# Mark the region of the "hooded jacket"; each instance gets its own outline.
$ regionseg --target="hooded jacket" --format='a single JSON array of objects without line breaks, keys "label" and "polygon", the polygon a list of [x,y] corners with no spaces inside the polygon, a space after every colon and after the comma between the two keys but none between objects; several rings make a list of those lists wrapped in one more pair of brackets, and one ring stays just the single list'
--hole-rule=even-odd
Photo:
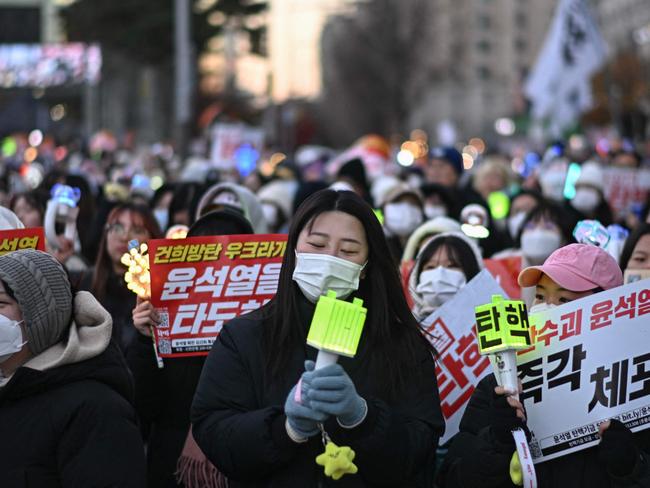
[{"label": "hooded jacket", "polygon": [[474,241],[461,232],[445,232],[433,236],[420,252],[418,257],[409,277],[408,286],[409,293],[413,301],[413,305],[412,310],[413,314],[419,321],[423,320],[436,310],[425,302],[421,294],[416,291],[423,264],[422,259],[423,251],[435,241],[445,237],[455,237],[467,243],[475,256],[479,270],[483,270],[484,266],[480,250]]},{"label": "hooded jacket", "polygon": [[74,298],[73,321],[66,337],[26,363],[0,384],[0,470],[3,487],[21,488],[96,487],[145,487],[145,474],[144,451],[132,403],[133,384],[124,359],[117,346],[111,342],[111,318],[90,293],[80,291]]},{"label": "hooded jacket", "polygon": [[224,191],[228,191],[237,195],[242,210],[246,219],[250,221],[256,234],[263,234],[268,232],[268,227],[263,212],[261,204],[256,195],[246,188],[240,185],[225,182],[217,184],[209,188],[202,197],[197,207],[195,220],[198,220],[204,212],[205,208],[211,205],[215,197],[220,193]]}]

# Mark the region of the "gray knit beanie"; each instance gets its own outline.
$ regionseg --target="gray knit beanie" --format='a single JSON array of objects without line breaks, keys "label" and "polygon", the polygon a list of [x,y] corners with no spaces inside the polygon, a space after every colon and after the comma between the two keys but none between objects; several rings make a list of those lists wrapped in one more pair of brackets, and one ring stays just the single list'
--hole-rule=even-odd
[{"label": "gray knit beanie", "polygon": [[25,330],[29,348],[33,354],[37,355],[58,342],[63,334],[69,327],[72,313],[72,296],[71,287],[65,270],[59,262],[49,254],[34,250],[20,250],[0,256],[0,279],[11,289],[21,310],[25,324]]}]

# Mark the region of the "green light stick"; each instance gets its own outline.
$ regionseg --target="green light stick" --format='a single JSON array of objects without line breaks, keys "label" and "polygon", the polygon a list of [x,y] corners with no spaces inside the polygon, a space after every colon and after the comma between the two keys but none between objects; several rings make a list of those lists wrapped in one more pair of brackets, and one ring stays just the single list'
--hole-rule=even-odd
[{"label": "green light stick", "polygon": [[[531,341],[527,311],[525,305],[522,301],[504,300],[501,295],[492,295],[492,302],[475,308],[476,324],[480,354],[489,355],[497,383],[511,393],[514,398],[519,399],[518,388],[518,379],[516,359],[517,350],[525,349],[531,346]],[[537,488],[536,474],[524,432],[520,429],[516,429],[512,431],[515,442],[516,450],[513,454],[510,465],[510,478],[516,485]]]},{"label": "green light stick", "polygon": [[319,298],[316,307],[307,338],[307,344],[319,349],[315,369],[319,369],[328,365],[336,363],[339,355],[355,357],[368,310],[363,307],[363,300],[356,298],[350,303],[336,298],[336,292],[329,290],[326,295]]},{"label": "green light stick", "polygon": [[527,311],[524,303],[520,301],[506,300],[500,295],[492,295],[492,302],[475,308],[475,312],[479,349],[481,354],[490,356],[498,384],[514,394],[518,399],[518,382],[516,358],[516,351],[528,348],[531,344]]}]

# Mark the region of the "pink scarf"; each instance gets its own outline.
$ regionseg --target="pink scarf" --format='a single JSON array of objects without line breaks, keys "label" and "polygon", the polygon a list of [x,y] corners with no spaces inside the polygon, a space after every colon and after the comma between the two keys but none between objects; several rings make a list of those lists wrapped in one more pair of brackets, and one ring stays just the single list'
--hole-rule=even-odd
[{"label": "pink scarf", "polygon": [[186,488],[228,488],[228,482],[226,478],[207,458],[203,453],[197,444],[192,434],[191,426],[187,438],[180,457],[177,464],[176,480]]}]

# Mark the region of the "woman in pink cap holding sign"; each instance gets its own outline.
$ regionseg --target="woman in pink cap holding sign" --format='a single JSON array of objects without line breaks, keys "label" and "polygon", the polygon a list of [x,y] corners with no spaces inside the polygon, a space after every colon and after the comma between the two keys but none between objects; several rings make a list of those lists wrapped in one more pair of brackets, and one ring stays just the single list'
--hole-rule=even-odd
[{"label": "woman in pink cap holding sign", "polygon": [[[442,488],[496,488],[515,487],[509,475],[510,463],[515,447],[511,431],[517,428],[525,428],[526,418],[523,405],[497,384],[494,375],[490,374],[481,380],[468,403],[460,425],[460,431],[454,438],[440,472],[438,486]],[[646,430],[635,435],[616,419],[601,424],[600,433],[602,440],[598,446],[548,461],[536,465],[538,487],[543,488],[587,487],[591,488],[650,487],[650,470],[648,463],[650,448],[650,436]],[[535,287],[535,299],[529,312],[537,313],[623,284],[622,272],[614,259],[606,252],[597,247],[583,244],[571,244],[554,251],[542,265],[525,268],[518,277],[519,285],[523,287]],[[559,415],[558,411],[548,415]]]}]

